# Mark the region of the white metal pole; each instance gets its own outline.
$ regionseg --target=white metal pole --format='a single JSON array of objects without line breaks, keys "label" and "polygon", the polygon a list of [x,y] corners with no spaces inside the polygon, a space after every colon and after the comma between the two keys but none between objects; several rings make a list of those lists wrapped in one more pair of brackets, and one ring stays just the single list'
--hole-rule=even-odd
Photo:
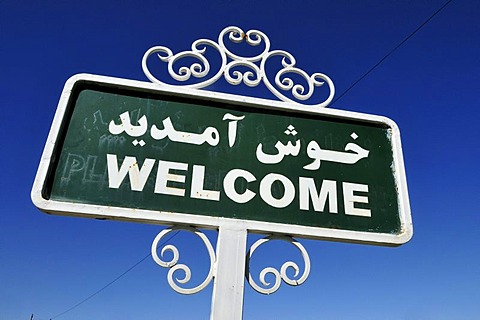
[{"label": "white metal pole", "polygon": [[245,277],[246,246],[247,238],[247,229],[239,224],[233,224],[231,225],[223,225],[219,227],[219,232],[216,251],[216,268],[213,289],[211,315],[210,320],[242,320]]}]

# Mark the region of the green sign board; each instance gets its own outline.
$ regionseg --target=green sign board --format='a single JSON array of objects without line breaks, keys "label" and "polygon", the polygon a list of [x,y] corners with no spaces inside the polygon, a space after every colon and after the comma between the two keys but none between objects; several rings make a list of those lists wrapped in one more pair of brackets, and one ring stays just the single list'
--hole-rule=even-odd
[{"label": "green sign board", "polygon": [[388,118],[332,110],[316,109],[239,96],[176,88],[160,88],[154,84],[89,75],[76,75],[68,81],[60,101],[32,192],[32,200],[42,210],[53,213],[166,224],[184,224],[215,228],[225,221],[246,224],[250,231],[282,233],[305,237],[387,245],[398,245],[410,240],[412,229],[398,127]]}]

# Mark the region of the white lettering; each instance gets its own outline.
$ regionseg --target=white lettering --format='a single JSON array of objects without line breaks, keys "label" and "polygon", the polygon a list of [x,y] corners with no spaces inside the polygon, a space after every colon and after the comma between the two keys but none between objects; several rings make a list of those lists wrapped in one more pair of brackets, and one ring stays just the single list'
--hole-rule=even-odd
[{"label": "white lettering", "polygon": [[245,170],[239,169],[233,169],[227,173],[224,179],[224,190],[227,196],[233,201],[240,203],[245,203],[251,200],[256,194],[248,189],[244,193],[240,194],[235,190],[235,183],[236,179],[242,177],[248,182],[252,182],[256,180],[255,176],[249,172]]},{"label": "white lettering", "polygon": [[[273,173],[270,173],[264,177],[260,183],[260,196],[265,202],[271,206],[278,208],[283,208],[287,206],[294,200],[295,194],[295,188],[293,184],[289,179],[282,175]],[[284,195],[279,199],[273,197],[271,190],[272,185],[275,181],[279,181],[283,184],[284,188]]]},{"label": "white lettering", "polygon": [[363,203],[368,204],[368,197],[364,196],[357,196],[353,193],[357,191],[360,192],[368,192],[368,185],[343,182],[344,206],[346,215],[351,215],[367,217],[371,217],[371,212],[369,209],[355,208],[355,203]]},{"label": "white lettering", "polygon": [[318,212],[323,212],[324,210],[327,198],[328,196],[329,204],[329,213],[338,213],[337,198],[337,186],[336,181],[328,180],[323,180],[319,194],[317,191],[314,180],[313,178],[299,177],[299,188],[300,206],[300,210],[309,210],[309,198],[311,198],[314,210]]},{"label": "white lettering", "polygon": [[[251,201],[258,193],[263,201],[268,205],[275,208],[284,208],[290,205],[297,196],[296,186],[298,186],[298,192],[299,209],[304,211],[327,212],[338,215],[338,193],[343,191],[344,214],[350,216],[371,217],[371,209],[365,207],[369,202],[368,196],[369,186],[365,184],[361,184],[328,180],[316,180],[310,177],[299,177],[297,185],[284,175],[273,173],[266,174],[258,184],[250,185],[258,179],[251,172],[241,169],[233,169],[226,173],[223,183],[223,189],[226,195],[231,201],[241,204]],[[189,164],[180,162],[158,160],[158,168],[155,180],[154,193],[184,197],[187,192],[191,198],[207,200],[220,201],[220,191],[206,189],[205,176],[206,167],[202,165],[193,165],[191,176],[191,186],[185,186]],[[131,191],[143,191],[157,160],[146,158],[140,167],[136,157],[125,156],[120,166],[118,156],[113,154],[107,154],[107,168],[109,188],[118,189],[124,181],[128,173]],[[68,173],[64,172],[64,180],[69,178],[72,171],[85,171],[86,163],[72,157]],[[277,185],[281,191],[283,186],[283,194],[274,192]],[[338,184],[342,182],[342,191],[337,190]],[[316,184],[321,184],[319,191]]]},{"label": "white lettering", "polygon": [[131,190],[136,191],[142,191],[155,163],[155,159],[145,159],[141,169],[138,169],[138,163],[135,157],[126,156],[119,170],[118,167],[117,156],[112,154],[107,154],[107,162],[109,185],[110,188],[118,188],[124,179],[127,173],[129,174]]},{"label": "white lettering", "polygon": [[219,201],[220,197],[220,191],[205,190],[203,189],[204,185],[205,167],[200,165],[194,165],[193,168],[192,178],[191,193],[191,197],[194,198],[209,200]]},{"label": "white lettering", "polygon": [[154,192],[156,193],[172,195],[179,196],[185,196],[185,190],[180,188],[172,187],[167,186],[169,180],[170,181],[184,184],[187,177],[183,175],[171,174],[169,169],[180,170],[184,171],[188,170],[188,164],[184,163],[176,162],[172,162],[159,160],[159,164],[157,174],[155,187]]}]

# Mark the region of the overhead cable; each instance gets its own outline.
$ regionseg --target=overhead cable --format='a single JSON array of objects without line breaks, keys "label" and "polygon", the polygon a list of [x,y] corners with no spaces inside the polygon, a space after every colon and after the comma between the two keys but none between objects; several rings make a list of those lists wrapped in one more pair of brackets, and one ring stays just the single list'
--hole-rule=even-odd
[{"label": "overhead cable", "polygon": [[[98,290],[90,295],[86,298],[74,305],[68,309],[58,314],[51,318],[49,319],[52,320],[58,318],[73,310],[94,297],[95,296],[107,288],[120,279],[144,261],[151,256],[151,252],[144,257],[129,268],[121,274],[108,283]],[[167,243],[179,233],[178,229],[177,231],[164,241],[160,246],[165,244]]]},{"label": "overhead cable", "polygon": [[352,84],[333,101],[330,105],[331,107],[361,81],[371,73],[375,69],[381,64],[392,54],[428,23],[439,13],[448,5],[454,0],[449,0],[438,9],[427,19],[402,41],[396,46],[391,50],[380,60],[357,80]]}]

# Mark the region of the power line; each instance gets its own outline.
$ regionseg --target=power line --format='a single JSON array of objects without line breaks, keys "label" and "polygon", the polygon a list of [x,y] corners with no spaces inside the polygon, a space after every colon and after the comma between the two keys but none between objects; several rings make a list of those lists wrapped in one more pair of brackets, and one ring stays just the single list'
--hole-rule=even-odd
[{"label": "power line", "polygon": [[[136,267],[141,263],[151,256],[151,252],[144,257],[136,263],[121,274],[97,291],[90,295],[86,298],[74,305],[68,309],[58,314],[51,318],[49,319],[52,320],[59,317],[60,317],[76,308],[89,300],[110,286]],[[161,246],[167,243],[179,233],[179,229],[177,231],[159,245]]]},{"label": "power line", "polygon": [[436,11],[418,27],[409,35],[395,47],[390,51],[378,62],[365,73],[348,88],[333,101],[330,106],[332,106],[347,93],[381,64],[392,54],[406,42],[421,29],[429,22],[448,5],[454,0],[449,0]]}]

